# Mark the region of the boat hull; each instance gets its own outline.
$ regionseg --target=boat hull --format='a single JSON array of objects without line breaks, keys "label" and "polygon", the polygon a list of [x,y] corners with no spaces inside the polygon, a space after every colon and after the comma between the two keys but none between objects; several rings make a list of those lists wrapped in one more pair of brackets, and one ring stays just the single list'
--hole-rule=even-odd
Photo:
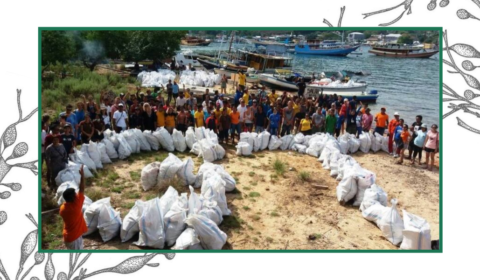
[{"label": "boat hull", "polygon": [[369,52],[378,56],[388,57],[399,58],[429,58],[439,52],[437,51],[433,51],[420,53],[402,52],[395,52],[389,51],[377,50],[371,49],[373,50],[369,50]]},{"label": "boat hull", "polygon": [[[379,96],[376,94],[364,92],[338,92],[337,95],[341,95],[343,99],[344,98],[347,98],[348,100],[352,100],[354,95],[355,96],[357,101],[360,101],[364,103],[375,103]],[[305,93],[306,98],[307,97],[314,97],[314,98],[318,97],[319,93],[317,92],[315,93],[307,91]],[[336,94],[333,92],[325,92],[324,90],[323,95],[331,95]]]},{"label": "boat hull", "polygon": [[273,75],[264,74],[259,76],[260,82],[263,85],[272,89],[295,92],[299,91],[298,90],[298,86],[294,83],[279,79],[273,76]]},{"label": "boat hull", "polygon": [[325,49],[310,49],[307,45],[302,48],[297,45],[295,47],[295,53],[298,54],[320,55],[331,56],[346,56],[351,53],[358,49],[361,46],[355,46],[348,48]]},{"label": "boat hull", "polygon": [[362,92],[366,91],[367,85],[368,84],[361,84],[363,85],[359,85],[347,87],[334,87],[326,85],[307,85],[306,91],[308,92],[309,91],[317,94],[323,91],[324,92]]},{"label": "boat hull", "polygon": [[198,62],[202,64],[205,68],[210,70],[215,68],[218,67],[219,67],[219,65],[213,62],[207,60],[201,59],[197,59]]}]

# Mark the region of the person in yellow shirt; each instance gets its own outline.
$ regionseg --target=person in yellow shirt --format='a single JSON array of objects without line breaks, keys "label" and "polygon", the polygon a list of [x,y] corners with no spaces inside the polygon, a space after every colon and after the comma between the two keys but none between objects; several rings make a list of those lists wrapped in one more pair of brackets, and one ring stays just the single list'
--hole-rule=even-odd
[{"label": "person in yellow shirt", "polygon": [[173,108],[169,107],[166,112],[165,117],[165,126],[167,130],[170,134],[173,132],[173,127],[174,129],[176,125],[175,122],[177,114],[177,113],[174,112]]},{"label": "person in yellow shirt", "polygon": [[239,82],[240,89],[243,91],[245,89],[246,81],[246,74],[239,70],[238,72]]},{"label": "person in yellow shirt", "polygon": [[306,117],[300,121],[300,130],[302,134],[306,135],[310,135],[311,133],[311,127],[312,121],[309,114],[308,113],[304,116]]},{"label": "person in yellow shirt", "polygon": [[201,105],[199,105],[196,112],[194,114],[195,126],[198,127],[203,127],[204,125],[204,117],[203,106]]},{"label": "person in yellow shirt", "polygon": [[187,88],[184,94],[185,99],[189,99],[191,95],[190,93],[190,89],[188,88]]},{"label": "person in yellow shirt", "polygon": [[271,104],[274,104],[279,96],[275,93],[275,90],[272,90],[270,94],[267,95],[269,100],[270,105]]},{"label": "person in yellow shirt", "polygon": [[217,103],[216,106],[215,111],[214,109],[213,114],[215,115],[215,119],[218,123],[218,119],[219,120],[223,110],[221,108],[219,103]]},{"label": "person in yellow shirt", "polygon": [[165,125],[165,111],[162,105],[160,104],[159,104],[156,112],[157,122],[157,127],[164,127]]},{"label": "person in yellow shirt", "polygon": [[245,89],[243,97],[242,97],[245,102],[245,104],[247,104],[248,106],[249,102],[249,98],[250,96],[248,92],[248,89]]}]

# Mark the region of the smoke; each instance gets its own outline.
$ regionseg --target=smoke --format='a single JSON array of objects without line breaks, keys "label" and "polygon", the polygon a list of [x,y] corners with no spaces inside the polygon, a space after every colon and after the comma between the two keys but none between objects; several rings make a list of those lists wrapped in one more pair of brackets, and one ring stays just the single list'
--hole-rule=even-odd
[{"label": "smoke", "polygon": [[86,41],[86,40],[82,42],[83,47],[81,53],[82,51],[82,57],[87,60],[92,61],[98,61],[105,57],[105,49],[101,43],[97,41]]}]

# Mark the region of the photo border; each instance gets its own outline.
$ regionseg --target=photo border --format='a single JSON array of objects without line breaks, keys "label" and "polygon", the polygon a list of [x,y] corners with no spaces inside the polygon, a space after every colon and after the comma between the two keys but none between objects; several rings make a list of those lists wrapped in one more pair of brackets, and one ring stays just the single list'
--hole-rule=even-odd
[{"label": "photo border", "polygon": [[[42,231],[39,227],[38,253],[43,253],[150,253],[429,253],[443,253],[443,180],[442,173],[443,161],[442,157],[443,153],[443,108],[442,104],[443,86],[443,27],[38,27],[38,105],[39,103],[38,123],[39,127],[38,142],[39,147],[42,145],[41,133],[42,128],[41,123],[42,114],[41,91],[42,74],[41,67],[41,37],[42,31],[55,30],[71,31],[72,30],[102,30],[106,31],[125,30],[225,30],[305,30],[332,31],[368,30],[379,31],[387,30],[395,31],[410,30],[439,31],[439,121],[439,130],[440,134],[439,145],[439,244],[439,250],[403,250],[397,249],[377,250],[373,249],[351,250],[341,250],[337,249],[327,250],[166,250],[162,249],[118,250],[48,250],[42,249]],[[41,199],[42,167],[42,163],[40,159],[39,167],[38,186],[38,223],[40,228],[42,223]],[[40,147],[38,151],[38,158],[42,159]]]}]

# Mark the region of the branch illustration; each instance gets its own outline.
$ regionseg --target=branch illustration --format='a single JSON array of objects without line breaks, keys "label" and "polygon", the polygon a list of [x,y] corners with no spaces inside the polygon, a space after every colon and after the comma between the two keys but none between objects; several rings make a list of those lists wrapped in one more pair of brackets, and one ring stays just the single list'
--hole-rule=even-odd
[{"label": "branch illustration", "polygon": [[[341,11],[338,23],[338,27],[341,27],[341,25],[343,18],[346,7],[344,6],[342,7],[341,7],[340,11]],[[324,19],[323,22],[324,23],[330,27],[335,27],[326,19]]]}]

